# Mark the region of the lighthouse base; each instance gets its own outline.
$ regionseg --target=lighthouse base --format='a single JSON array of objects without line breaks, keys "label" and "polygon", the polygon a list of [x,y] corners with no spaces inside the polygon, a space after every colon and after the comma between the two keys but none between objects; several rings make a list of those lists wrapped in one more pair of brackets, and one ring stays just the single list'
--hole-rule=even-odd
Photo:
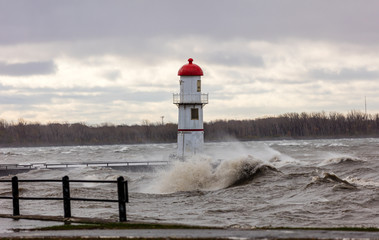
[{"label": "lighthouse base", "polygon": [[203,152],[204,136],[204,132],[202,131],[179,131],[178,134],[178,143],[177,152],[179,158],[180,156],[183,160],[185,157],[189,157]]}]

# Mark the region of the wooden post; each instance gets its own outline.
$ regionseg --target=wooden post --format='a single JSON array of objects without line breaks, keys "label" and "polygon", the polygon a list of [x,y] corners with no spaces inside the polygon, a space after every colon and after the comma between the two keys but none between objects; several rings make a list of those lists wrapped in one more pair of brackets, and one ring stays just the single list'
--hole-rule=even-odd
[{"label": "wooden post", "polygon": [[64,214],[64,218],[71,218],[71,212],[70,195],[69,178],[68,176],[64,176],[62,179],[63,195]]},{"label": "wooden post", "polygon": [[124,179],[121,175],[117,180],[118,195],[119,213],[119,220],[120,222],[124,222],[127,221],[126,214],[126,205],[125,203],[127,199],[125,183]]},{"label": "wooden post", "polygon": [[18,182],[18,178],[19,177],[16,176],[12,177],[12,188],[13,206],[13,216],[18,216],[20,215],[19,204],[19,195]]}]

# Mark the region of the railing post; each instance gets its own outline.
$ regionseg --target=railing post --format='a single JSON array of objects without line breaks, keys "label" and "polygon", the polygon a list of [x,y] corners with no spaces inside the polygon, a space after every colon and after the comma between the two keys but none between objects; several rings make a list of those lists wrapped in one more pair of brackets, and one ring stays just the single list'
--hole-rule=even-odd
[{"label": "railing post", "polygon": [[19,177],[16,176],[12,177],[12,188],[13,206],[13,216],[18,216],[20,215],[19,204],[19,195],[18,182],[18,178]]},{"label": "railing post", "polygon": [[119,213],[119,220],[120,222],[124,222],[127,221],[126,216],[126,207],[125,203],[127,200],[127,192],[126,194],[127,188],[127,184],[124,183],[127,183],[121,175],[117,180],[118,195]]},{"label": "railing post", "polygon": [[128,183],[126,179],[124,182],[125,196],[125,202],[128,203],[129,203],[128,188]]},{"label": "railing post", "polygon": [[64,176],[62,179],[63,195],[64,214],[64,218],[71,218],[71,212],[70,195],[69,178],[68,176]]}]

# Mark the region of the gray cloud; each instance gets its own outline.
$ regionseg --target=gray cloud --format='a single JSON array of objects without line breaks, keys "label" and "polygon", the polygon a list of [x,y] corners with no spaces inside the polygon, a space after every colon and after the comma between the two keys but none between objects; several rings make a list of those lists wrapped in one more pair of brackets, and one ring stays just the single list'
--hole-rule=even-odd
[{"label": "gray cloud", "polygon": [[[158,119],[162,113],[147,109],[162,105],[176,115],[171,93],[179,91],[177,72],[190,56],[204,69],[204,91],[210,94],[209,110],[218,108],[219,114],[231,112],[237,117],[251,116],[245,108],[259,107],[257,101],[270,112],[305,111],[337,109],[333,102],[347,102],[334,97],[354,101],[364,95],[370,97],[373,106],[377,106],[377,82],[379,71],[369,71],[367,66],[375,66],[379,39],[379,1],[368,0],[363,3],[355,0],[312,1],[296,0],[233,0],[163,0],[159,1],[143,0],[134,1],[114,0],[68,0],[64,1],[44,0],[0,1],[0,76],[18,76],[24,80],[28,80],[27,76],[57,74],[56,84],[43,76],[34,77],[35,83],[30,89],[27,82],[1,77],[0,81],[0,102],[3,112],[18,108],[20,116],[29,116],[35,108],[49,116],[35,115],[46,120],[54,116],[69,116],[72,120],[88,118],[98,122],[100,113],[107,112],[102,119],[109,121],[120,121],[126,112],[132,111],[133,104],[140,112],[129,116],[133,123],[146,114],[156,114]],[[346,49],[352,58],[363,59],[357,69],[346,68],[342,60]],[[333,72],[320,68],[304,74],[309,66],[336,66],[340,71]],[[212,99],[216,101],[227,100],[234,107],[213,106]],[[336,59],[323,57],[323,53],[328,51],[328,47],[335,49]],[[354,92],[338,83],[345,81],[355,88]],[[91,86],[85,86],[79,79],[91,79]],[[354,105],[339,106],[338,110],[350,109]],[[40,59],[55,59],[56,61],[35,62]],[[299,104],[283,103],[295,99]],[[37,56],[33,62],[28,62],[31,56]],[[328,102],[320,101],[330,95]],[[77,112],[73,115],[70,108],[75,108]],[[56,72],[58,63],[62,71]],[[254,114],[258,114],[259,109],[253,109]],[[15,112],[12,117],[18,119]]]},{"label": "gray cloud", "polygon": [[[7,111],[19,113],[17,116],[9,119],[9,115],[5,115],[0,117],[9,120],[14,120],[20,117],[25,118],[29,121],[65,121],[75,122],[78,121],[88,121],[92,123],[97,123],[106,121],[116,123],[136,123],[140,121],[140,117],[138,114],[145,113],[151,103],[163,102],[162,106],[168,106],[166,112],[175,111],[175,107],[172,103],[172,94],[165,92],[134,92],[127,88],[113,87],[106,87],[86,88],[61,88],[57,89],[51,88],[21,88],[17,89],[17,94],[8,93],[4,88],[0,96],[0,108]],[[140,105],[140,112],[134,114],[126,118],[125,115],[130,114],[136,108],[120,107],[120,102],[127,102],[127,106]],[[44,115],[48,115],[47,119],[40,119]],[[59,108],[58,112],[55,108]],[[161,112],[157,117],[161,116]]]},{"label": "gray cloud", "polygon": [[57,71],[57,67],[53,61],[46,61],[44,62],[35,62],[15,63],[11,64],[2,62],[0,62],[0,75],[7,76],[21,76],[42,75],[46,75],[53,74]]},{"label": "gray cloud", "polygon": [[212,63],[217,64],[232,66],[245,66],[245,65],[253,67],[262,67],[264,66],[264,62],[262,57],[261,56],[257,56],[253,54],[244,53],[231,51],[218,51],[220,52],[209,53],[205,53],[204,56],[204,60]]},{"label": "gray cloud", "polygon": [[271,40],[296,37],[301,38],[376,43],[379,39],[379,16],[377,12],[379,2],[374,0],[368,0],[363,3],[353,0],[316,1],[290,0],[286,1],[266,0],[240,0],[230,1],[208,0],[181,0],[173,1],[169,0],[153,1],[146,0],[132,1],[113,0],[109,1],[97,0],[88,0],[78,1],[72,0],[56,1],[37,0],[33,1],[0,1],[0,15],[2,19],[0,23],[0,43],[10,44],[14,43],[27,42],[63,41],[72,40],[137,37],[137,39],[155,36],[164,36],[179,37],[195,35],[209,36],[221,39],[238,37]]},{"label": "gray cloud", "polygon": [[366,80],[379,79],[379,71],[370,71],[364,68],[353,69],[347,68],[342,68],[340,71],[336,72],[337,71],[332,71],[325,69],[317,69],[313,70],[309,73],[312,78],[319,79],[335,80],[340,81],[362,80]]},{"label": "gray cloud", "polygon": [[83,103],[99,104],[104,105],[110,104],[114,101],[119,100],[123,101],[136,102],[143,104],[147,102],[155,102],[168,101],[169,104],[173,94],[159,91],[154,92],[132,91],[128,88],[112,87],[107,87],[81,88],[75,87],[77,88],[61,88],[57,89],[53,88],[18,88],[18,95],[7,94],[7,89],[4,90],[0,96],[0,104],[5,105],[19,105],[26,109],[31,105],[48,104],[52,104],[54,99],[63,101],[74,100]]},{"label": "gray cloud", "polygon": [[121,78],[122,75],[120,70],[109,70],[111,71],[107,71],[103,73],[103,77],[111,81],[114,81],[120,78]]},{"label": "gray cloud", "polygon": [[16,96],[12,96],[8,95],[7,96],[1,95],[0,98],[1,105],[9,105],[18,106],[23,109],[25,109],[29,108],[29,106],[37,104],[47,104],[51,103],[51,99],[55,96],[54,95],[46,93],[44,94],[32,96],[25,94],[17,94]]},{"label": "gray cloud", "polygon": [[1,83],[0,84],[0,91],[8,90],[12,88],[12,87],[4,85]]}]

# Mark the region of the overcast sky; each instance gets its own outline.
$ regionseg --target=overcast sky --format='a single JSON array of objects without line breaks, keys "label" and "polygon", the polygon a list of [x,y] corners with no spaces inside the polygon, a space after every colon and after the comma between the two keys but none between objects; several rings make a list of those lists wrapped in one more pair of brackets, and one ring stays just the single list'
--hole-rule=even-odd
[{"label": "overcast sky", "polygon": [[190,56],[203,70],[202,91],[209,94],[209,104],[204,107],[204,121],[222,119],[250,119],[292,112],[340,112],[345,114],[352,110],[364,112],[366,95],[368,113],[379,113],[379,1],[373,0],[360,1],[344,0],[232,0],[228,1],[218,0],[134,0],[86,0],[44,0],[0,0],[0,119],[17,122],[21,118],[29,122],[84,122],[88,124],[140,124],[145,120],[155,123],[160,122],[163,115],[165,122],[177,122],[177,108],[172,102],[172,94],[179,92],[179,79],[177,72]]}]

